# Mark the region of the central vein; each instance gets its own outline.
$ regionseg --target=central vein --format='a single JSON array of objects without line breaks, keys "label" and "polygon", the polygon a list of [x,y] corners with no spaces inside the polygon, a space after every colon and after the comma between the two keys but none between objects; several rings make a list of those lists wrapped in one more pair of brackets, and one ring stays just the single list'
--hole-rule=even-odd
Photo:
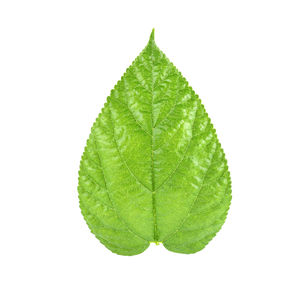
[{"label": "central vein", "polygon": [[152,202],[153,212],[154,228],[153,230],[154,242],[158,242],[157,224],[156,207],[156,196],[155,187],[154,166],[154,120],[153,115],[154,89],[154,77],[153,70],[154,60],[153,53],[154,35],[154,31],[152,31],[152,33],[150,37],[150,41],[151,59],[151,69],[152,73],[151,75],[152,79],[151,94],[152,98],[151,99],[151,171],[152,191]]}]

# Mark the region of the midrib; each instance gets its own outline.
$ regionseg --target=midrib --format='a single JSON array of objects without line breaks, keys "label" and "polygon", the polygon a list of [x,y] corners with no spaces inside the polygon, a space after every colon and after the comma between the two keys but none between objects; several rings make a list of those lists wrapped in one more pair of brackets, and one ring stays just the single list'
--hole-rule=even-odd
[{"label": "midrib", "polygon": [[150,47],[151,55],[151,81],[152,79],[151,86],[151,97],[152,95],[151,102],[151,176],[152,188],[151,186],[152,192],[152,201],[153,213],[154,227],[153,232],[154,242],[157,243],[158,241],[157,223],[156,202],[155,180],[154,173],[154,127],[153,109],[154,93],[154,80],[153,67],[154,63],[153,52],[153,39],[152,39]]}]

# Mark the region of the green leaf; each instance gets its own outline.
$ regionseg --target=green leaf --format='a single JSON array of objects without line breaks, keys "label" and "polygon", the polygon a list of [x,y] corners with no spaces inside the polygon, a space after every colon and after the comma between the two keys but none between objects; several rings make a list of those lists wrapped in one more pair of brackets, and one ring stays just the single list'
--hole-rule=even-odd
[{"label": "green leaf", "polygon": [[168,250],[181,253],[194,253],[204,248],[220,229],[226,218],[231,199],[231,182],[226,160],[212,124],[200,100],[182,75],[157,46],[154,40],[154,31],[152,31],[148,44],[127,70],[111,92],[104,107],[93,126],[80,164],[78,192],[82,213],[90,229],[101,242],[113,252],[122,255],[135,255],[141,253],[148,247],[150,242],[162,243]]}]

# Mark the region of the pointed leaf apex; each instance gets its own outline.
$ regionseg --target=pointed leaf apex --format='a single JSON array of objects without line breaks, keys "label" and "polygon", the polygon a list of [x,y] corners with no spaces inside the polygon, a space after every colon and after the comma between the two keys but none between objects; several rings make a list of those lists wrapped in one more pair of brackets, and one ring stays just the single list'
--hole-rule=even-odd
[{"label": "pointed leaf apex", "polygon": [[153,27],[151,34],[150,33],[149,43],[152,42],[154,42],[154,35],[155,31]]}]

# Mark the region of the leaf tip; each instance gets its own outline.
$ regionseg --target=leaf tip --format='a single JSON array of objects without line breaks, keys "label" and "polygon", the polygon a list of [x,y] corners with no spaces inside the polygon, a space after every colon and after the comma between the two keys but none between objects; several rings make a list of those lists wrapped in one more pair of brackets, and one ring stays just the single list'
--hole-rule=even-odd
[{"label": "leaf tip", "polygon": [[155,30],[153,27],[151,34],[150,35],[149,42],[154,42],[154,38]]}]

